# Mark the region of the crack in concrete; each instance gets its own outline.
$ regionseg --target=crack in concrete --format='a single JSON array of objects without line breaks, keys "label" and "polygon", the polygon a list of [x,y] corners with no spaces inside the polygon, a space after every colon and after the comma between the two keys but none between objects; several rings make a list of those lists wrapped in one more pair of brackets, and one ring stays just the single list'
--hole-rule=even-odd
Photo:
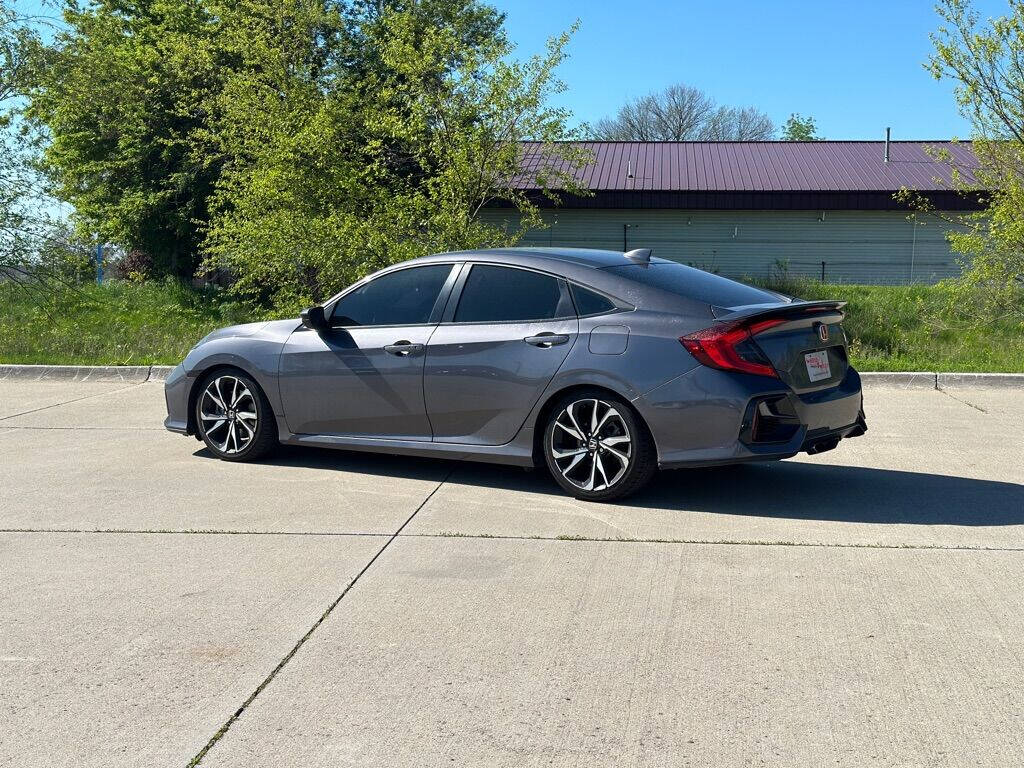
[{"label": "crack in concrete", "polygon": [[57,403],[52,404],[5,416],[0,417],[0,422],[14,418],[58,407],[87,399],[118,393],[140,385],[145,382],[138,382],[120,388],[92,394]]},{"label": "crack in concrete", "polygon": [[980,412],[987,414],[987,410],[966,400],[963,399],[952,394],[947,390],[937,386],[936,389],[947,396],[956,401],[966,405]]},{"label": "crack in concrete", "polygon": [[454,470],[453,467],[412,513],[345,587],[339,596],[334,600],[306,633],[298,641],[291,650],[278,664],[187,765],[187,768],[194,768],[200,764],[203,759],[259,695],[273,680],[276,676],[297,653],[305,643],[329,616],[335,608],[355,585],[365,572],[369,569],[449,478]]}]

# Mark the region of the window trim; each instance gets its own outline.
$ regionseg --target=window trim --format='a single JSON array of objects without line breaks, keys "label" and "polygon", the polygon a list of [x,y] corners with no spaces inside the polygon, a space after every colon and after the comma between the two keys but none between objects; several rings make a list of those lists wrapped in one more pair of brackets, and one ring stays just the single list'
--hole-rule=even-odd
[{"label": "window trim", "polygon": [[[578,315],[568,285],[567,279],[563,276],[540,269],[507,263],[484,261],[464,262],[456,284],[450,295],[441,320],[441,324],[451,326],[514,325],[564,321],[578,319]],[[559,305],[567,300],[573,314],[550,318],[509,320],[459,321],[454,320],[467,280],[474,266],[489,266],[536,273],[556,280],[560,292]]]},{"label": "window trim", "polygon": [[[578,318],[582,319],[635,311],[635,307],[627,304],[621,300],[613,296],[593,287],[580,282],[568,280],[570,288],[570,296]],[[573,286],[583,289],[602,297],[608,300],[613,305],[610,310],[585,314],[581,314],[572,290]]]},{"label": "window trim", "polygon": [[[365,277],[348,287],[324,304],[324,309],[331,330],[352,330],[366,328],[395,328],[418,327],[438,324],[442,314],[464,262],[456,261],[442,261],[417,264],[403,264],[374,273]],[[333,316],[338,303],[348,295],[370,283],[393,274],[411,269],[424,268],[438,266],[449,266],[449,272],[444,281],[426,322],[397,324],[352,325],[333,324]]]}]

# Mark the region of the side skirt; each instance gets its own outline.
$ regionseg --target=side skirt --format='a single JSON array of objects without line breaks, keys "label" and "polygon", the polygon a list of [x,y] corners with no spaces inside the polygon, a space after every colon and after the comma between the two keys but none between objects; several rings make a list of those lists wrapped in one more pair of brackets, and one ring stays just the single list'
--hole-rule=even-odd
[{"label": "side skirt", "polygon": [[485,446],[424,441],[307,434],[292,434],[281,430],[280,442],[288,445],[321,447],[368,452],[421,456],[433,458],[474,461],[529,467],[534,466],[532,451],[514,442],[499,446]]}]

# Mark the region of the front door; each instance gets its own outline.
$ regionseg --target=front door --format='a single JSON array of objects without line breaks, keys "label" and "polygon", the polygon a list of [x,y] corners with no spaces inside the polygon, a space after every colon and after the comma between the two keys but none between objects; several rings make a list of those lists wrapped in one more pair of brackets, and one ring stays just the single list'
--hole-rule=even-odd
[{"label": "front door", "polygon": [[435,328],[449,285],[453,264],[434,264],[393,270],[356,287],[341,297],[330,312],[331,329],[319,332],[303,327],[291,334],[283,349],[280,364],[281,397],[289,430],[295,434],[319,434],[428,440],[432,437],[424,403],[422,384],[426,344]]},{"label": "front door", "polygon": [[496,265],[474,264],[470,269],[451,319],[438,326],[427,344],[424,393],[435,441],[499,446],[512,440],[567,355],[578,334],[578,321],[564,280],[544,273]]}]

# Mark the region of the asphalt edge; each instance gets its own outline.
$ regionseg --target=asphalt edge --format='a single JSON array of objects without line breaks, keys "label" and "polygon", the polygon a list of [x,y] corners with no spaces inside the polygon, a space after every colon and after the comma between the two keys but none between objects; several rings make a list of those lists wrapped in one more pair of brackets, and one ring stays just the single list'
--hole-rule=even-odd
[{"label": "asphalt edge", "polygon": [[[0,380],[57,381],[138,383],[164,381],[172,370],[173,366],[85,366],[0,364]],[[861,378],[866,385],[889,386],[910,389],[937,389],[967,387],[1024,387],[1024,373],[965,373],[919,372],[862,372]]]}]

